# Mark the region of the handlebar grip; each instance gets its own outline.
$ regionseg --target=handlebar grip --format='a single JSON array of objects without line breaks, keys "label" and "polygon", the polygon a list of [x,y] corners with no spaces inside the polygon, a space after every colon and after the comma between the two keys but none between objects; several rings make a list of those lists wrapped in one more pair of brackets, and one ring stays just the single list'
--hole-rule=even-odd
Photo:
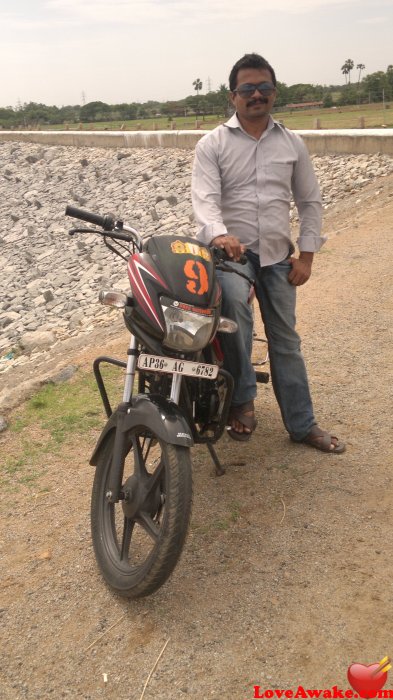
[{"label": "handlebar grip", "polygon": [[225,250],[225,249],[214,247],[212,247],[213,259],[218,262],[235,262],[238,264],[244,265],[247,263],[248,259],[245,254],[241,254],[238,260],[233,260],[233,258],[229,257]]},{"label": "handlebar grip", "polygon": [[65,214],[68,216],[76,218],[91,223],[100,227],[108,231],[113,230],[115,223],[114,219],[110,216],[101,216],[69,205],[66,207]]}]

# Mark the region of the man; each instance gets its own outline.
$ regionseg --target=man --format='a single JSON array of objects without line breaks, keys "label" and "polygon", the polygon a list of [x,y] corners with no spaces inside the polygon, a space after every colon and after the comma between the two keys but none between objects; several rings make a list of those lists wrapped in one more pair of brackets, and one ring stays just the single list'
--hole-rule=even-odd
[{"label": "man", "polygon": [[[301,138],[273,120],[270,114],[276,98],[276,78],[274,70],[262,56],[248,53],[233,66],[229,79],[231,99],[237,113],[228,121],[203,137],[197,144],[192,177],[192,197],[196,219],[200,227],[197,237],[204,243],[223,248],[234,262],[229,263],[254,280],[268,342],[272,382],[285,427],[293,441],[304,443],[326,452],[341,453],[346,447],[338,438],[319,428],[314,417],[306,370],[300,350],[300,339],[295,330],[296,287],[306,283],[310,276],[314,253],[318,251],[326,239],[321,236],[322,205],[319,189],[307,150]],[[232,406],[229,416],[229,435],[236,440],[248,440],[256,426],[254,399],[256,395],[256,382],[251,360],[253,318],[249,301],[250,283],[238,275],[221,272],[220,280],[223,290],[223,314],[238,322],[238,333],[223,336],[224,366],[232,374],[235,383]],[[291,192],[298,209],[300,221],[299,256],[295,258],[290,236],[289,216]],[[244,251],[248,257],[247,265],[241,266],[236,262]]]}]

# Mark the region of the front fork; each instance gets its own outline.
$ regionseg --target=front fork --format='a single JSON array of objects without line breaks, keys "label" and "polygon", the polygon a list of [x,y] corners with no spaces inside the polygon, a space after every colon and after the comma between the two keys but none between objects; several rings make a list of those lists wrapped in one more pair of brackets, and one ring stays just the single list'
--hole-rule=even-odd
[{"label": "front fork", "polygon": [[[126,374],[123,393],[123,402],[125,403],[130,402],[134,386],[136,365],[138,355],[137,342],[135,337],[131,335],[130,345],[128,351],[128,356],[126,370]],[[172,383],[170,395],[170,400],[177,404],[179,403],[182,379],[182,375],[177,374],[172,375]]]},{"label": "front fork", "polygon": [[124,386],[123,393],[123,402],[126,403],[130,402],[133,390],[135,378],[135,373],[138,354],[137,342],[136,337],[132,335],[130,340],[130,344],[127,353],[128,357],[127,358],[126,373]]},{"label": "front fork", "polygon": [[[127,355],[126,373],[123,392],[123,398],[122,402],[117,409],[117,418],[112,463],[112,467],[110,471],[108,487],[106,494],[107,501],[113,503],[120,501],[123,474],[127,445],[127,432],[124,428],[124,424],[126,417],[132,409],[130,404],[134,386],[138,354],[138,344],[136,338],[132,334]],[[178,404],[180,395],[182,378],[181,375],[174,374],[172,378],[172,383],[170,395],[170,400]],[[103,396],[104,405],[106,409],[108,417],[113,413],[106,395],[106,403]],[[98,358],[98,361],[104,359],[109,358]],[[95,369],[96,378],[97,380],[97,374]],[[99,387],[102,395],[100,384]],[[102,377],[101,384],[103,386]]]}]

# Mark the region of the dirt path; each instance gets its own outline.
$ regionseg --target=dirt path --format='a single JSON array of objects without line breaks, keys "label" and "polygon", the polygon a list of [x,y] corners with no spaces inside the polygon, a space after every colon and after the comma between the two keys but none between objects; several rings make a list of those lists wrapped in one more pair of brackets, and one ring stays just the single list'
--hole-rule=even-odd
[{"label": "dirt path", "polygon": [[[89,496],[93,469],[85,464],[96,435],[89,435],[82,443],[66,445],[62,458],[47,465],[40,484],[50,489],[46,497],[36,498],[27,490],[5,494],[1,518],[4,543],[2,550],[1,616],[4,642],[1,654],[1,698],[46,700],[52,698],[140,700],[145,681],[167,639],[168,643],[143,697],[168,700],[186,697],[242,700],[252,698],[254,683],[264,688],[347,688],[346,671],[351,661],[372,664],[393,651],[391,624],[392,598],[392,441],[392,278],[393,177],[363,191],[359,202],[349,201],[326,213],[325,228],[332,237],[316,260],[313,278],[299,292],[298,317],[318,421],[347,440],[348,448],[343,456],[328,456],[288,441],[269,385],[258,390],[259,425],[253,440],[244,447],[224,438],[217,449],[227,468],[226,476],[216,479],[204,448],[194,450],[195,493],[192,526],[181,561],[168,584],[150,599],[133,602],[120,600],[106,589],[96,570],[89,535]],[[84,362],[93,349],[75,355],[75,362]],[[6,452],[11,436],[5,432],[2,447]]]}]

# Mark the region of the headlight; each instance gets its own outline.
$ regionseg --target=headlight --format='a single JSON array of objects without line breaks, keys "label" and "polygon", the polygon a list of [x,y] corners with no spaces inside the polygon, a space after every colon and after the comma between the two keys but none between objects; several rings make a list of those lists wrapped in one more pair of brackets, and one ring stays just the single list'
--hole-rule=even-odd
[{"label": "headlight", "polygon": [[192,352],[199,350],[205,347],[213,336],[215,332],[218,321],[217,314],[214,309],[203,309],[167,299],[163,297],[161,302],[166,328],[163,343],[166,347],[179,351]]}]

